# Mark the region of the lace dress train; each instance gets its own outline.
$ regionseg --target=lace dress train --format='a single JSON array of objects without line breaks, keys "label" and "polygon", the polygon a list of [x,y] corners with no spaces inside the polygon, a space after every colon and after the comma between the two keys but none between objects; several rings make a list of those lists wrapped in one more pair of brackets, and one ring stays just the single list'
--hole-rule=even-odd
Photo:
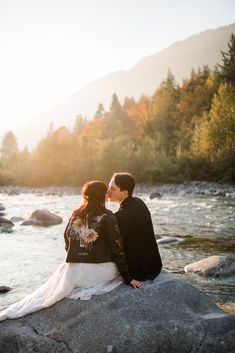
[{"label": "lace dress train", "polygon": [[93,295],[97,295],[109,292],[121,284],[123,280],[120,276],[115,263],[111,262],[105,263],[62,263],[47,281],[42,286],[32,293],[21,300],[11,305],[0,313],[0,321],[21,317],[52,305],[64,298],[87,300]]}]

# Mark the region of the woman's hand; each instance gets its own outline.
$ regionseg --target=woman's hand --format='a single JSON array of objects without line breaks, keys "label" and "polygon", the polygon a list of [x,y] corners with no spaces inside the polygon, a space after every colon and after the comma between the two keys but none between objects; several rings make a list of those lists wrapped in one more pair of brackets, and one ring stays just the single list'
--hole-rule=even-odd
[{"label": "woman's hand", "polygon": [[134,288],[138,289],[136,288],[143,288],[144,285],[142,285],[144,284],[134,279],[130,282],[130,286],[131,284]]}]

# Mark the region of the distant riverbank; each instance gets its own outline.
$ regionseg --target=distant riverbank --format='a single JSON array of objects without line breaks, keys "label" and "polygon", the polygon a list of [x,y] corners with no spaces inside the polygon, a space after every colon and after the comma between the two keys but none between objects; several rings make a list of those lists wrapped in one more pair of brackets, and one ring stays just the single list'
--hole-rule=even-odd
[{"label": "distant riverbank", "polygon": [[[145,193],[150,195],[155,192],[159,192],[159,197],[163,195],[182,195],[180,196],[189,195],[201,195],[222,196],[226,197],[235,198],[235,184],[220,183],[216,182],[196,181],[188,181],[190,182],[176,183],[141,184],[137,184],[135,188],[135,193],[140,194]],[[0,193],[5,193],[9,195],[17,195],[21,193],[29,193],[49,195],[56,195],[60,196],[65,195],[73,195],[80,194],[82,187],[60,186],[38,187],[15,186],[11,185],[7,185],[5,186],[0,186]]]}]

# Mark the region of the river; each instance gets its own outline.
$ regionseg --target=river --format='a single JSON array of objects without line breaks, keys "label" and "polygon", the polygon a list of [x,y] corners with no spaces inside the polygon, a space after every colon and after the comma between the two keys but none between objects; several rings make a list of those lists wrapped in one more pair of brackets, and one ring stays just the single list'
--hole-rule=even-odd
[{"label": "river", "polygon": [[[235,303],[235,275],[224,278],[207,279],[194,274],[184,273],[184,266],[212,255],[228,255],[235,263],[235,186],[212,183],[193,182],[177,185],[137,186],[135,195],[141,197],[149,207],[152,217],[156,238],[161,238],[167,236],[177,237],[179,241],[171,244],[159,244],[159,248],[163,262],[164,268],[181,277],[206,293],[218,303]],[[0,284],[13,288],[10,292],[0,295],[0,310],[35,290],[47,279],[65,258],[63,232],[71,211],[78,206],[81,200],[80,189],[63,188],[32,189],[12,187],[0,187],[0,201],[5,207],[5,217],[9,219],[14,216],[20,216],[27,219],[35,209],[46,209],[57,214],[63,218],[63,224],[47,227],[22,226],[16,221],[12,233],[0,233]],[[156,191],[160,194],[160,198],[150,198],[152,191]],[[108,203],[108,207],[114,211],[116,210],[116,204]]]}]

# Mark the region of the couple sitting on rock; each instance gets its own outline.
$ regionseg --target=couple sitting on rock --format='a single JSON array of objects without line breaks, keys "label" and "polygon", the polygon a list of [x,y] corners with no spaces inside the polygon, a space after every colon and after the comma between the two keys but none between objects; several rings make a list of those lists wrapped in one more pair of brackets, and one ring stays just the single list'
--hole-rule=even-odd
[{"label": "couple sitting on rock", "polygon": [[[123,282],[129,284],[135,288],[142,288],[146,279],[152,280],[161,272],[162,264],[154,234],[150,213],[144,202],[140,199],[132,196],[135,185],[135,180],[133,176],[127,173],[115,173],[112,177],[108,187],[104,182],[98,181],[87,182],[82,189],[83,202],[72,214],[64,232],[65,246],[67,253],[66,261],[60,265],[54,274],[37,290],[4,310],[0,314],[0,321],[10,318],[17,318],[50,306],[64,298],[81,299],[89,299],[91,295],[105,293],[115,288]],[[119,210],[114,214],[106,208],[105,203],[109,197],[110,201],[119,203]]]}]

